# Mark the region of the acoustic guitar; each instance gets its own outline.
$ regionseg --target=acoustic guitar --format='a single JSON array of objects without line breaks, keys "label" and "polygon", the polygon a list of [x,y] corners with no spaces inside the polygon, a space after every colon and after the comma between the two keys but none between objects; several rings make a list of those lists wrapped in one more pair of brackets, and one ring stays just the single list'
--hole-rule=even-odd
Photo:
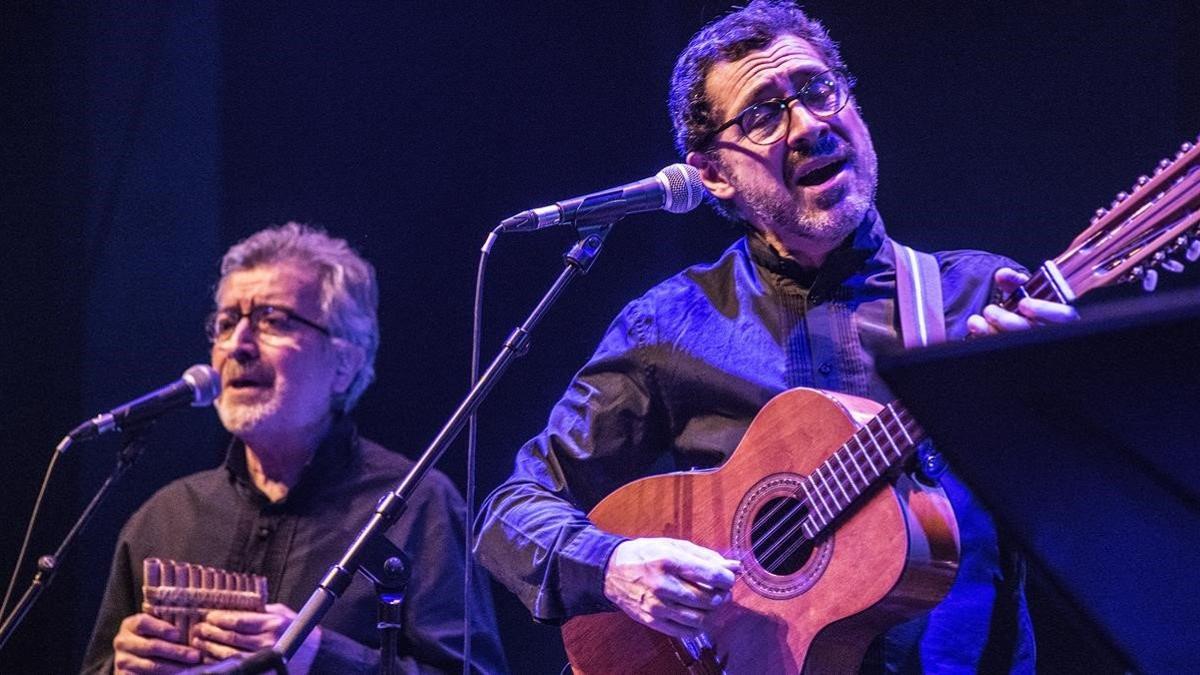
[{"label": "acoustic guitar", "polygon": [[[636,480],[608,495],[588,515],[602,529],[629,537],[671,537],[691,541],[744,563],[729,601],[715,612],[705,632],[692,639],[675,639],[641,625],[619,611],[585,615],[569,619],[561,631],[571,665],[576,673],[832,673],[857,671],[867,647],[877,635],[932,608],[948,591],[958,567],[959,542],[955,517],[943,491],[900,470],[927,435],[898,401],[885,405],[846,394],[799,388],[780,393],[759,412],[729,460],[717,469],[673,473]],[[1152,176],[1141,176],[1129,193],[1121,192],[1108,209],[1099,209],[1088,227],[1063,254],[1043,264],[1023,287],[1004,302],[1011,308],[1024,296],[1069,303],[1100,286],[1138,280],[1150,291],[1157,280],[1157,268],[1180,272],[1179,254],[1192,261],[1200,257],[1200,149],[1186,142],[1173,160],[1162,160]]]}]

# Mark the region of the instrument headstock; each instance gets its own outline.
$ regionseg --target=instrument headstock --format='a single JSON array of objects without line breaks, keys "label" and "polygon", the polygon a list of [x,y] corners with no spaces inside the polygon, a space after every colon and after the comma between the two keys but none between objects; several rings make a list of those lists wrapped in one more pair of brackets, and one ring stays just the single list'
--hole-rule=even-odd
[{"label": "instrument headstock", "polygon": [[1154,290],[1158,267],[1173,272],[1183,271],[1183,263],[1178,258],[1194,261],[1200,258],[1200,136],[1196,142],[1184,142],[1174,157],[1161,159],[1152,176],[1142,175],[1128,191],[1119,193],[1109,207],[1098,209],[1089,227],[1076,238],[1068,249],[1045,266],[1062,299],[1069,301],[1102,286],[1140,280],[1146,290]]}]

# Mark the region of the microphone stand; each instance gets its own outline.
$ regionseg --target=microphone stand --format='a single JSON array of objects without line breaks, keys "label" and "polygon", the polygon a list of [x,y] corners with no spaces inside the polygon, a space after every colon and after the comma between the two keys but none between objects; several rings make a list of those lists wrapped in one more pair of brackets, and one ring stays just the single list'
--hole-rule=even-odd
[{"label": "microphone stand", "polygon": [[125,428],[123,432],[122,447],[118,455],[118,461],[112,472],[101,486],[53,554],[40,557],[37,562],[37,571],[28,588],[0,627],[0,651],[45,589],[53,580],[67,551],[90,521],[97,508],[107,495],[111,487],[127,470],[145,448],[145,433],[151,424],[143,424],[132,428]]},{"label": "microphone stand", "polygon": [[331,566],[289,627],[273,646],[246,657],[234,657],[213,665],[217,669],[189,669],[184,673],[261,673],[291,659],[307,637],[339,597],[345,592],[362,563],[360,559],[374,537],[380,537],[404,512],[413,493],[430,468],[437,462],[513,360],[527,352],[530,333],[572,280],[590,270],[614,222],[606,222],[587,226],[576,226],[581,237],[564,256],[564,270],[522,325],[516,328],[503,343],[502,349],[397,487],[379,500],[375,512],[337,562]]}]

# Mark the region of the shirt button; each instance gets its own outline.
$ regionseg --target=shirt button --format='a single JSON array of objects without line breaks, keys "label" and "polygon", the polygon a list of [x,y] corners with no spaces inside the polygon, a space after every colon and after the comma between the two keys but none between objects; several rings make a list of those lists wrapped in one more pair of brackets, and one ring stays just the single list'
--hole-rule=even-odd
[{"label": "shirt button", "polygon": [[823,375],[828,375],[832,373],[833,369],[833,365],[828,360],[819,366],[818,371]]},{"label": "shirt button", "polygon": [[271,528],[267,526],[259,527],[257,535],[260,540],[265,540],[270,536],[271,532]]}]

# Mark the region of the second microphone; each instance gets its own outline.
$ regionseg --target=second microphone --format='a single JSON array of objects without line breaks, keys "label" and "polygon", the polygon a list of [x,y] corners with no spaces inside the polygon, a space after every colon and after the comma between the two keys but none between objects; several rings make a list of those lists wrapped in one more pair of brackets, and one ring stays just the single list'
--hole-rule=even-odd
[{"label": "second microphone", "polygon": [[614,188],[561,201],[554,204],[521,212],[501,222],[501,232],[532,231],[560,225],[584,226],[611,223],[629,214],[658,210],[665,210],[672,213],[683,213],[697,208],[706,192],[697,169],[689,165],[678,163],[666,167],[651,177]]}]

